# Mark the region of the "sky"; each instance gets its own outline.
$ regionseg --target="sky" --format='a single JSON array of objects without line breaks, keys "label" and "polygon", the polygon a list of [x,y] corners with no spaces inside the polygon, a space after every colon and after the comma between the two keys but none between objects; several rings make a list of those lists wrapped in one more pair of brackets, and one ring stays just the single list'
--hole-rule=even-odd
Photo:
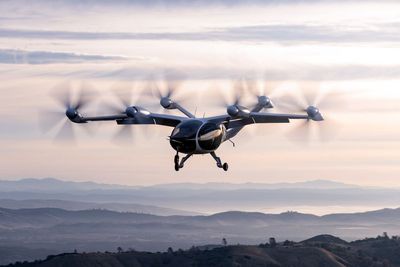
[{"label": "sky", "polygon": [[[33,177],[54,177],[66,180],[139,185],[185,182],[263,182],[268,183],[326,179],[355,184],[391,187],[399,185],[400,161],[400,34],[400,4],[396,1],[302,1],[298,0],[234,1],[135,0],[99,1],[70,1],[58,0],[20,1],[0,1],[0,180]],[[227,173],[216,167],[210,155],[192,157],[180,172],[175,172],[173,166],[174,153],[166,138],[173,129],[153,126],[144,131],[141,126],[134,126],[134,142],[122,146],[110,141],[119,126],[111,122],[99,123],[92,128],[95,135],[89,135],[80,127],[75,127],[77,139],[75,144],[54,142],[58,124],[49,132],[40,131],[39,122],[49,109],[61,109],[50,96],[60,85],[68,82],[75,92],[81,84],[88,84],[99,92],[96,100],[82,113],[87,114],[107,114],[106,103],[115,103],[114,91],[133,87],[135,96],[146,90],[149,77],[162,77],[166,73],[172,73],[182,80],[180,94],[191,97],[186,106],[198,116],[224,114],[226,110],[215,107],[215,91],[219,90],[227,95],[231,94],[234,80],[253,79],[260,89],[265,85],[279,112],[286,111],[278,106],[280,97],[285,94],[298,95],[301,90],[317,88],[325,95],[337,91],[342,97],[340,102],[322,111],[327,120],[324,124],[335,125],[323,128],[336,134],[327,142],[321,142],[316,135],[316,125],[310,142],[294,142],[288,136],[293,136],[296,125],[265,125],[251,126],[234,139],[236,147],[228,142],[223,144],[217,154],[231,166]],[[140,105],[140,97],[135,97],[131,103]],[[150,104],[149,109],[158,113],[159,109]]]}]

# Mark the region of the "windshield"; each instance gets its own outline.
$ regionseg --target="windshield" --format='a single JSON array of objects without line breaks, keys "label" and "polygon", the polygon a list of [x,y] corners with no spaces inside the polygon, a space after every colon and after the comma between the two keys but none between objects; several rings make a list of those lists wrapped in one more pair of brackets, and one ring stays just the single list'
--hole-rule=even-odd
[{"label": "windshield", "polygon": [[176,127],[172,133],[171,137],[174,138],[183,138],[188,139],[195,138],[198,130],[202,124],[202,122],[197,120],[189,120],[191,121],[184,122],[180,124]]}]

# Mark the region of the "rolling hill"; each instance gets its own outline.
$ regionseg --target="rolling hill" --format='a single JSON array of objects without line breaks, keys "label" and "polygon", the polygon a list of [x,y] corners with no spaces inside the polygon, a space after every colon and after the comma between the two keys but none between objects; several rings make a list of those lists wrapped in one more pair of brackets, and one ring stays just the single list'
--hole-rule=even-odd
[{"label": "rolling hill", "polygon": [[87,266],[110,267],[123,267],[127,266],[142,267],[151,267],[166,266],[174,267],[191,266],[205,267],[214,266],[231,266],[240,267],[244,266],[283,267],[295,266],[310,267],[320,266],[329,267],[338,267],[351,266],[355,267],[384,266],[400,266],[400,256],[398,249],[400,242],[397,238],[377,237],[348,243],[336,237],[324,235],[311,238],[306,241],[297,243],[287,241],[276,244],[244,245],[222,246],[212,249],[203,250],[197,247],[193,247],[188,250],[180,250],[174,251],[170,249],[166,252],[149,253],[130,250],[124,252],[122,248],[116,253],[107,252],[87,253],[68,253],[48,257],[44,260],[40,261],[10,264],[10,267],[81,267]]},{"label": "rolling hill", "polygon": [[[333,214],[322,216],[292,212],[288,212],[277,214],[232,211],[210,215],[188,216],[159,216],[141,213],[123,212],[96,209],[74,211],[52,208],[22,209],[8,209],[0,208],[0,260],[1,264],[10,263],[1,260],[9,257],[8,251],[12,248],[16,255],[12,260],[32,260],[42,258],[43,254],[33,252],[41,249],[55,253],[59,253],[76,250],[81,251],[97,251],[114,250],[119,246],[153,252],[165,250],[169,247],[187,249],[194,245],[199,246],[207,244],[220,244],[222,238],[226,238],[231,244],[252,244],[265,243],[272,235],[281,241],[286,239],[293,240],[297,242],[322,233],[341,236],[348,241],[369,236],[375,236],[384,231],[397,235],[400,228],[400,209],[386,209],[370,212],[350,214]],[[313,241],[329,241],[325,239]]]}]

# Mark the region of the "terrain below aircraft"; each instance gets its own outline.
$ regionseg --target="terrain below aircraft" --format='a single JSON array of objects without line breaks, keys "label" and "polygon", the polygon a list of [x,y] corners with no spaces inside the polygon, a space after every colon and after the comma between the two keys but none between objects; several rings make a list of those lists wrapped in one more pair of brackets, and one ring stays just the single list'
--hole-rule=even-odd
[{"label": "terrain below aircraft", "polygon": [[[216,162],[216,165],[226,171],[228,170],[228,164],[222,162],[220,158],[216,155],[216,151],[223,142],[229,141],[234,137],[247,125],[253,124],[274,123],[288,123],[292,120],[303,120],[308,123],[310,121],[322,121],[323,117],[318,108],[314,105],[310,105],[301,109],[303,114],[285,114],[262,112],[265,109],[272,109],[274,106],[270,98],[265,95],[258,95],[256,104],[250,109],[240,104],[240,98],[238,95],[233,103],[226,105],[226,114],[217,116],[198,118],[176,101],[173,100],[173,95],[176,90],[168,86],[166,95],[158,91],[159,104],[165,109],[172,110],[177,110],[181,112],[182,116],[167,114],[154,113],[138,105],[132,105],[125,100],[124,110],[115,114],[96,116],[84,116],[78,110],[87,104],[86,97],[81,97],[73,103],[69,92],[58,98],[65,108],[65,114],[70,121],[79,124],[84,124],[89,122],[104,121],[114,121],[119,125],[141,125],[152,124],[174,128],[169,137],[170,146],[177,152],[174,158],[174,165],[176,172],[184,167],[185,162],[192,156],[196,154],[210,154]],[[185,154],[181,159],[180,154]]]}]

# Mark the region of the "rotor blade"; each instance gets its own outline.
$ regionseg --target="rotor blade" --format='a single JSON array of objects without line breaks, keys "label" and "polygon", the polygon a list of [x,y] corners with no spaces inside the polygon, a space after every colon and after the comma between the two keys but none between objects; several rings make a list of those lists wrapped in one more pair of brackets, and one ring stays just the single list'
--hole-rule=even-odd
[{"label": "rotor blade", "polygon": [[[157,99],[157,108],[156,112],[161,112],[162,110],[168,113],[172,110],[162,108],[159,102],[163,97],[170,98],[174,102],[183,105],[187,104],[190,99],[188,97],[180,95],[181,96],[177,96],[180,89],[181,79],[179,79],[177,75],[165,74],[164,76],[164,80],[160,81],[150,77],[148,84],[144,90],[142,90],[140,99],[147,98],[151,97]],[[155,107],[154,103],[150,102],[146,102],[143,106],[150,107]],[[161,87],[159,86],[161,82]]]},{"label": "rotor blade", "polygon": [[262,85],[256,80],[252,79],[247,79],[246,82],[246,88],[249,93],[254,97],[257,99],[261,96],[266,96],[270,97],[274,95],[275,89],[279,86],[275,83],[277,82],[272,82],[266,79],[264,81]]},{"label": "rotor blade", "polygon": [[202,96],[203,101],[212,107],[217,108],[226,108],[229,106],[230,102],[226,93],[223,92],[228,91],[223,89],[216,84],[211,86],[212,87],[205,91]]},{"label": "rotor blade", "polygon": [[85,81],[82,81],[79,88],[76,99],[76,102],[72,106],[76,109],[81,109],[87,107],[95,98],[98,94],[96,90],[92,85]]},{"label": "rotor blade", "polygon": [[125,110],[122,106],[118,105],[120,104],[114,103],[103,102],[99,104],[97,114],[99,115],[110,114],[122,114],[126,111]]},{"label": "rotor blade", "polygon": [[299,83],[299,89],[301,96],[301,101],[302,99],[304,107],[310,106],[314,106],[316,105],[316,101],[320,95],[321,91],[321,87],[319,83],[311,82],[304,81]]},{"label": "rotor blade", "polygon": [[316,106],[319,108],[324,109],[334,109],[332,108],[338,109],[345,108],[347,105],[346,94],[343,92],[334,91],[330,91],[322,94],[321,95],[317,100]]},{"label": "rotor blade", "polygon": [[241,102],[244,92],[244,88],[243,81],[241,80],[237,80],[239,81],[235,81],[233,85],[233,89],[234,99],[232,104],[239,105]]},{"label": "rotor blade", "polygon": [[45,133],[49,132],[51,130],[62,121],[65,117],[65,112],[49,110],[45,111],[40,111],[38,115],[38,121],[40,130]]},{"label": "rotor blade", "polygon": [[88,104],[90,96],[89,90],[91,90],[87,83],[86,85],[85,82],[81,82],[80,87],[77,94],[76,101],[73,106],[75,107],[73,108],[79,109],[83,107]]},{"label": "rotor blade", "polygon": [[273,97],[274,94],[276,89],[279,87],[279,84],[275,82],[273,82],[269,80],[265,79],[262,89],[260,89],[261,91],[261,95],[264,95],[269,97]]},{"label": "rotor blade", "polygon": [[263,92],[259,91],[260,87],[257,86],[257,84],[256,80],[252,79],[246,79],[245,81],[246,87],[246,91],[249,93],[253,96],[257,98],[262,95],[263,95]]},{"label": "rotor blade", "polygon": [[293,91],[277,99],[276,103],[277,103],[278,107],[281,106],[286,108],[293,112],[304,112],[308,106],[316,106],[317,102],[321,95],[320,87],[313,83],[302,82],[299,86],[297,91],[293,92]]},{"label": "rotor blade", "polygon": [[166,81],[166,85],[167,91],[165,95],[165,97],[172,98],[173,96],[176,92],[176,87],[173,86],[171,81]]},{"label": "rotor blade", "polygon": [[310,106],[315,106],[315,103],[317,96],[318,93],[314,92],[316,91],[302,90],[302,95],[305,106],[305,107]]},{"label": "rotor blade", "polygon": [[226,89],[222,89],[216,85],[210,90],[206,91],[207,103],[212,106],[220,108],[224,108],[224,109],[231,105],[236,105],[241,103],[242,99],[243,91],[244,89],[242,81],[233,81],[233,91],[231,88],[230,90]]},{"label": "rotor blade", "polygon": [[324,121],[320,121],[316,122],[312,121],[303,121],[294,127],[295,128],[288,133],[288,136],[291,140],[302,143],[309,143],[315,136],[315,141],[322,142],[328,142],[333,140],[337,136],[340,125],[333,119],[324,115]]},{"label": "rotor blade", "polygon": [[296,142],[308,144],[311,140],[311,122],[306,120],[301,122],[292,129],[287,135],[289,138],[291,140]]},{"label": "rotor blade", "polygon": [[100,126],[101,125],[96,123],[90,122],[86,123],[79,124],[79,128],[84,130],[89,136],[94,136],[99,128]]},{"label": "rotor blade", "polygon": [[159,135],[159,127],[156,126],[158,125],[137,125],[134,127],[136,127],[141,131],[141,135],[146,138],[150,138],[150,139],[155,137],[155,136]]},{"label": "rotor blade", "polygon": [[170,89],[169,84],[165,81],[163,81],[163,88],[160,87],[159,82],[159,81],[152,79],[149,80],[148,89],[144,90],[143,93],[144,96],[149,96],[158,100],[159,100],[164,97],[170,97],[172,93],[170,91],[174,89]]},{"label": "rotor blade", "polygon": [[75,134],[72,123],[66,119],[65,120],[62,126],[59,130],[57,134],[55,136],[55,141],[64,141],[75,142]]},{"label": "rotor blade", "polygon": [[142,91],[141,92],[141,97],[144,97],[150,99],[155,97],[153,91],[153,87],[152,82],[154,81],[148,80],[147,80],[146,84],[144,86]]},{"label": "rotor blade", "polygon": [[182,94],[174,98],[174,102],[175,102],[184,107],[190,110],[190,109],[195,108],[198,100],[198,92],[193,92],[189,95],[190,94]]},{"label": "rotor blade", "polygon": [[113,139],[114,143],[118,144],[131,143],[134,141],[132,127],[134,126],[128,125],[118,125],[120,128],[113,137]]},{"label": "rotor blade", "polygon": [[336,138],[340,129],[340,124],[329,116],[324,116],[324,121],[318,122],[317,134],[319,142],[327,142],[331,141]]},{"label": "rotor blade", "polygon": [[124,86],[120,86],[112,89],[112,92],[115,97],[118,101],[123,109],[124,109],[129,106],[132,105],[132,96],[133,94],[132,89],[129,85],[129,87]]},{"label": "rotor blade", "polygon": [[186,77],[183,73],[175,70],[168,70],[164,71],[164,78],[165,84],[167,91],[165,96],[169,97],[167,98],[172,98],[176,96],[176,95],[180,89],[183,81]]},{"label": "rotor blade", "polygon": [[304,111],[306,107],[305,107],[297,100],[295,96],[291,95],[286,95],[275,99],[274,102],[275,104],[276,102],[277,106],[288,110],[292,112],[302,112]]},{"label": "rotor blade", "polygon": [[139,102],[139,106],[142,106],[146,108],[152,109],[151,112],[157,113],[161,113],[162,108],[159,102],[162,97],[162,94],[157,85],[154,81],[148,81],[146,86],[141,91],[137,100]]},{"label": "rotor blade", "polygon": [[[263,137],[267,136],[278,135],[276,134],[282,131],[282,125],[280,124],[251,124],[244,128],[243,130],[251,136],[263,136]],[[245,138],[243,139],[247,139],[249,138]]]},{"label": "rotor blade", "polygon": [[63,108],[67,109],[67,108],[71,107],[72,97],[71,89],[71,85],[70,82],[63,82],[63,83],[56,85],[51,91],[50,96],[57,102],[63,106]]},{"label": "rotor blade", "polygon": [[[155,94],[155,96],[157,99],[161,99],[163,96],[161,89],[157,84],[158,83],[154,83],[152,93],[153,91],[153,97],[154,95]],[[155,93],[154,92],[155,89]]]}]

